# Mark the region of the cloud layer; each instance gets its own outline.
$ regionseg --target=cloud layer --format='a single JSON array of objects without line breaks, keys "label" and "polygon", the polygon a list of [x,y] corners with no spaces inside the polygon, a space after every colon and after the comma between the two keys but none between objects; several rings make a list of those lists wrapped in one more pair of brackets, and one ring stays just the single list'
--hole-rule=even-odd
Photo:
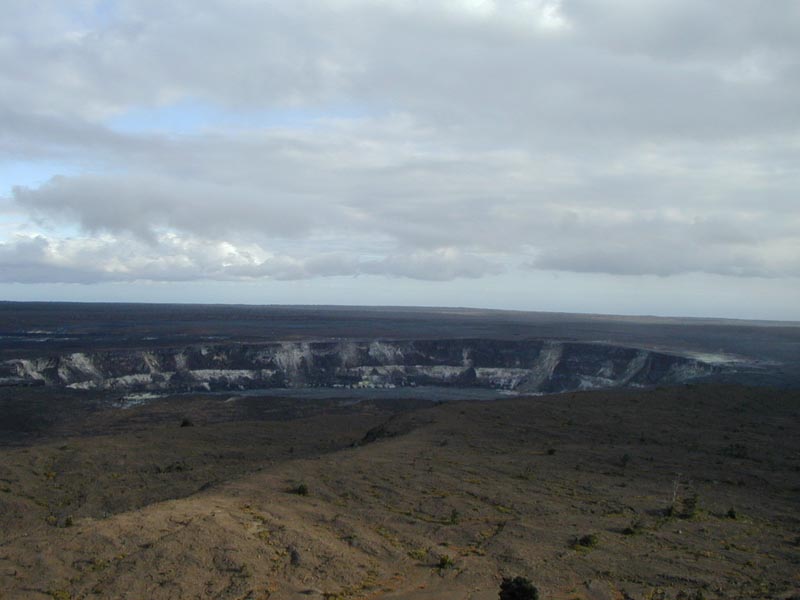
[{"label": "cloud layer", "polygon": [[377,275],[438,281],[528,270],[663,276],[700,272],[735,277],[800,278],[800,5],[792,0],[671,1],[503,0],[299,0],[258,3],[245,0],[164,3],[147,0],[81,0],[67,10],[62,2],[9,0],[0,29],[0,162],[65,165],[36,184],[11,182],[0,213],[22,215],[23,224],[0,228],[0,282],[67,282],[298,279],[346,275]]}]

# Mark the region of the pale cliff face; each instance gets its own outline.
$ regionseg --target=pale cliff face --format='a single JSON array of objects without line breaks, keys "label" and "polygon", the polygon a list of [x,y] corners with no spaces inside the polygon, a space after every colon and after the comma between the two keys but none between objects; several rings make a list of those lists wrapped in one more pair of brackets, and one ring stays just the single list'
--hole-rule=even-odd
[{"label": "pale cliff face", "polygon": [[726,369],[725,365],[713,364],[692,358],[610,345],[571,343],[552,341],[438,340],[434,341],[308,342],[285,342],[248,346],[234,344],[173,349],[108,351],[93,353],[75,353],[43,359],[11,359],[2,365],[0,379],[81,389],[103,389],[133,391],[164,390],[227,390],[281,387],[398,387],[416,385],[436,385],[516,390],[529,393],[684,382],[713,375]]}]

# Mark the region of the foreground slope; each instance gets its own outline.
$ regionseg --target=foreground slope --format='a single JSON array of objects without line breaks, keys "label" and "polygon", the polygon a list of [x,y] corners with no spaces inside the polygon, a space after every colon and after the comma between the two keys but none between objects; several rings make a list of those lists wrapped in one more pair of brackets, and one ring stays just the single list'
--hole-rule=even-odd
[{"label": "foreground slope", "polygon": [[[506,574],[531,577],[547,598],[790,598],[800,594],[800,522],[797,499],[800,492],[800,394],[759,389],[700,386],[629,392],[592,392],[398,410],[372,403],[270,413],[237,412],[236,401],[161,402],[120,414],[92,413],[87,430],[113,423],[115,434],[40,440],[2,450],[0,568],[1,598],[473,598],[496,598],[499,579]],[[189,410],[197,426],[178,428],[177,417]]]}]

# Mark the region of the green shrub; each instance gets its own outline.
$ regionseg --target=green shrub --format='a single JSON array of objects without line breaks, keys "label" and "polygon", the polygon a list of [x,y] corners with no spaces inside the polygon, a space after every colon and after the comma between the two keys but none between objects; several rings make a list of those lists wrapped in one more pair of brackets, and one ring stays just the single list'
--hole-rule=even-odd
[{"label": "green shrub", "polygon": [[420,562],[425,561],[428,556],[428,548],[416,548],[408,551],[408,556]]}]

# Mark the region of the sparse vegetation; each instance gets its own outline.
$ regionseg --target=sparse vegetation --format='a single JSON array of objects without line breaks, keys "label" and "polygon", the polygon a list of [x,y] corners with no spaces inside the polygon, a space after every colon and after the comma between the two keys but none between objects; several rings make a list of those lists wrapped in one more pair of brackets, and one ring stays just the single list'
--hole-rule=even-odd
[{"label": "sparse vegetation", "polygon": [[[681,476],[679,472],[673,481],[670,502],[664,511],[664,515],[669,518],[693,519],[697,517],[699,513],[699,495],[691,488],[691,482],[682,485]],[[687,493],[682,493],[682,488],[687,488]]]},{"label": "sparse vegetation", "polygon": [[[146,407],[119,417],[131,419],[131,433],[72,438],[67,458],[51,443],[4,448],[0,484],[13,490],[13,496],[0,492],[0,528],[11,533],[0,564],[0,596],[25,597],[25,589],[68,591],[74,597],[117,597],[116,577],[123,572],[135,597],[167,598],[171,586],[154,587],[185,568],[173,550],[185,547],[191,574],[182,581],[187,596],[261,598],[267,580],[275,599],[298,581],[320,599],[326,590],[343,599],[408,594],[430,595],[498,598],[502,575],[530,577],[539,589],[508,585],[501,599],[520,597],[623,597],[695,600],[698,587],[709,597],[782,598],[791,592],[796,535],[790,521],[797,439],[767,436],[778,429],[759,424],[727,442],[718,441],[744,417],[724,414],[728,396],[771,393],[703,387],[690,397],[718,397],[719,419],[698,420],[697,429],[678,430],[668,420],[675,412],[664,397],[649,400],[648,392],[585,394],[567,408],[564,397],[540,399],[534,407],[519,400],[479,404],[441,405],[427,412],[401,414],[395,422],[399,430],[413,425],[415,433],[354,450],[347,447],[366,430],[389,417],[385,406],[349,407],[303,404],[300,418],[218,425],[198,407],[192,414],[203,435],[163,435],[176,428],[186,409],[173,401],[153,407],[155,426],[143,425]],[[755,459],[733,465],[718,450],[733,441],[746,443]],[[648,429],[648,446],[633,451],[624,444],[639,434],[638,416],[666,421]],[[48,548],[48,561],[34,572],[16,567],[36,560],[37,548]],[[552,426],[574,412],[579,425],[565,434]],[[141,542],[123,548],[133,556],[118,567],[121,535]],[[777,416],[797,415],[799,396],[786,408],[770,403]],[[617,411],[625,417],[621,425],[610,418],[610,432],[595,425]],[[686,560],[699,561],[704,569],[686,579]],[[209,404],[209,411],[241,410],[242,404]],[[634,583],[621,583],[614,576],[622,563]],[[205,481],[215,482],[214,494],[195,493]],[[143,517],[103,518],[126,510],[133,516],[144,506]],[[147,595],[147,573],[163,572]],[[702,451],[691,455],[685,441],[697,438]],[[290,461],[287,449],[294,443],[303,461]],[[565,581],[558,569],[581,573],[582,578]],[[625,451],[633,456],[624,475],[620,467]],[[674,489],[673,518],[663,516]],[[467,419],[447,419],[455,410],[467,410]],[[774,489],[756,485],[762,478],[773,482]],[[460,440],[440,449],[438,439]],[[758,439],[771,439],[772,446],[763,450]],[[528,435],[522,429],[535,422],[535,433]],[[55,527],[44,524],[52,514]]]},{"label": "sparse vegetation", "polygon": [[413,559],[421,562],[426,560],[428,556],[429,552],[427,548],[415,548],[408,552],[409,557]]},{"label": "sparse vegetation", "polygon": [[448,523],[452,525],[458,524],[458,523],[460,519],[460,514],[458,510],[454,508],[451,511]]},{"label": "sparse vegetation", "polygon": [[578,549],[591,549],[597,547],[599,543],[599,539],[597,535],[592,533],[577,537],[572,544],[573,548]]},{"label": "sparse vegetation", "polygon": [[290,492],[301,496],[309,496],[309,489],[306,483],[301,483],[291,489]]},{"label": "sparse vegetation", "polygon": [[630,523],[627,527],[623,529],[622,533],[625,535],[636,535],[642,532],[644,528],[644,521],[639,517],[635,517]]},{"label": "sparse vegetation", "polygon": [[699,514],[699,497],[697,493],[693,493],[685,497],[678,497],[666,508],[664,512],[667,517],[686,519],[691,519],[696,518]]},{"label": "sparse vegetation", "polygon": [[676,596],[676,600],[704,600],[705,596],[702,590],[699,589],[692,593],[681,590]]},{"label": "sparse vegetation", "polygon": [[693,494],[683,499],[682,506],[682,510],[679,516],[685,519],[690,519],[697,516],[699,509],[699,497],[697,493],[693,493]]}]

